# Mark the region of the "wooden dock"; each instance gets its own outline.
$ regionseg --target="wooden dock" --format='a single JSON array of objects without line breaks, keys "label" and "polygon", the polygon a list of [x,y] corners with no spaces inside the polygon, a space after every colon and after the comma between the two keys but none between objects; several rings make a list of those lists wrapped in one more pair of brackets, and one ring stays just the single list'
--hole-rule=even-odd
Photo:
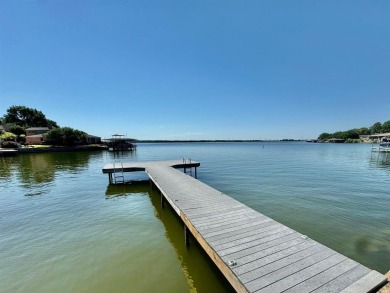
[{"label": "wooden dock", "polygon": [[102,171],[109,174],[111,184],[114,172],[145,171],[151,180],[161,192],[162,200],[167,200],[185,224],[185,238],[188,242],[188,230],[202,247],[237,292],[374,292],[387,284],[387,278],[383,275],[362,265],[347,257],[285,226],[192,177],[174,168],[195,168],[199,166],[198,162],[179,161],[170,161],[138,162],[118,164],[106,164]]}]

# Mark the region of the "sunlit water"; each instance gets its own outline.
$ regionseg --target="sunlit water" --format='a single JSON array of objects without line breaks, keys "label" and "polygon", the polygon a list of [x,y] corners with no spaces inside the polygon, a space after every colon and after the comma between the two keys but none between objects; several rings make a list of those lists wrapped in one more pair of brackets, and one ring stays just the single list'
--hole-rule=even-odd
[{"label": "sunlit water", "polygon": [[[27,154],[12,158],[0,158],[0,292],[223,292],[232,290],[200,248],[193,241],[189,248],[184,246],[183,224],[169,208],[161,209],[158,191],[150,189],[149,184],[140,182],[125,186],[108,186],[108,177],[100,172],[104,164],[108,162],[179,159],[186,157],[202,162],[197,174],[200,180],[286,225],[384,274],[390,269],[390,156],[371,154],[369,145],[289,143],[174,143],[170,144],[140,144],[136,152],[116,155],[106,152]],[[125,175],[127,179],[147,179],[143,172]]]}]

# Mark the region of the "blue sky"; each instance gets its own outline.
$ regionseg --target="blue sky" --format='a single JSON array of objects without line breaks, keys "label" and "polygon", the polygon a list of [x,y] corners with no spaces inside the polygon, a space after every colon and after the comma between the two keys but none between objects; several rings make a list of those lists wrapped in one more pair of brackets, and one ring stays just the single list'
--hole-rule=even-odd
[{"label": "blue sky", "polygon": [[390,1],[329,0],[287,1],[188,1],[184,0],[170,1],[140,1],[0,0],[0,116],[12,105],[23,105],[41,110],[51,119],[63,126],[67,126],[105,137],[118,132],[140,139],[246,139],[315,138],[321,133],[367,126],[390,119]]}]

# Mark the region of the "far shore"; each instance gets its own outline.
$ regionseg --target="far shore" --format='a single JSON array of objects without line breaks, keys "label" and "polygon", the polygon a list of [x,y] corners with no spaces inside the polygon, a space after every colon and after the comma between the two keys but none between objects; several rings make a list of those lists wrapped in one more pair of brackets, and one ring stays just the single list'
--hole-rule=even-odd
[{"label": "far shore", "polygon": [[241,140],[229,139],[225,140],[221,139],[223,140],[137,140],[136,143],[188,143],[207,142],[290,142],[294,141],[299,142],[299,141],[303,141],[305,140],[291,139],[285,139],[265,140]]}]

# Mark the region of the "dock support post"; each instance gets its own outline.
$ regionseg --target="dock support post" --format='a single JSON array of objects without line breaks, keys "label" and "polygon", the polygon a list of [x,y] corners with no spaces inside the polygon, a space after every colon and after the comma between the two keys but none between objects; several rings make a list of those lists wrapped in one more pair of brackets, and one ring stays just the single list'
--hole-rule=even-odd
[{"label": "dock support post", "polygon": [[108,173],[109,180],[109,184],[112,184],[112,173]]},{"label": "dock support post", "polygon": [[197,180],[197,167],[193,167],[195,168],[195,177]]},{"label": "dock support post", "polygon": [[185,242],[185,246],[188,247],[190,243],[189,242],[189,235],[190,237],[189,233],[190,234],[189,230],[185,224],[184,225],[184,232]]},{"label": "dock support post", "polygon": [[161,199],[161,207],[164,208],[165,207],[164,202],[164,197],[162,193],[160,191]]}]

